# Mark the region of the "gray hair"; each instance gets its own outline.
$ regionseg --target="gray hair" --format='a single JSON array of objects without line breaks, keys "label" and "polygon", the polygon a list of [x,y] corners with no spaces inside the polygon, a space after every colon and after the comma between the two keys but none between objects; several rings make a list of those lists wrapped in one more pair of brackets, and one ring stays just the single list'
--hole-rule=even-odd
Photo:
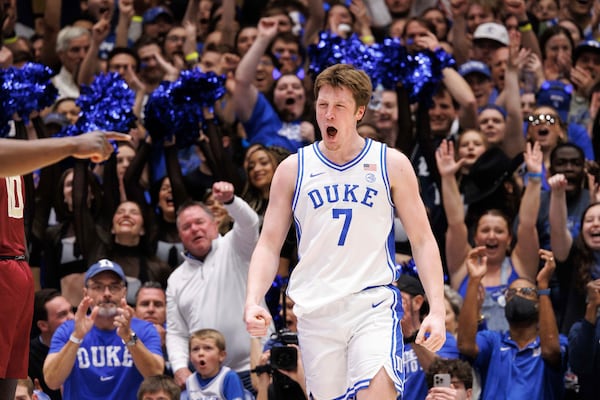
[{"label": "gray hair", "polygon": [[68,50],[69,42],[72,40],[84,36],[92,36],[89,30],[85,28],[77,26],[67,26],[60,30],[57,37],[56,46],[56,51],[59,52]]}]

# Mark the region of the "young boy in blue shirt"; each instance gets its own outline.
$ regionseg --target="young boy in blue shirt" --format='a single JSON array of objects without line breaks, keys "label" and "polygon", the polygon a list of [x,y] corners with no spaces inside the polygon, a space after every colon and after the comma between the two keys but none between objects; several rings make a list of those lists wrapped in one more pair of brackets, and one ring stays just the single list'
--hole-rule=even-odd
[{"label": "young boy in blue shirt", "polygon": [[208,397],[221,400],[244,400],[246,395],[242,382],[236,372],[226,366],[222,365],[226,355],[225,337],[218,331],[213,329],[202,329],[191,334],[189,341],[189,354],[190,360],[196,371],[186,379],[186,393],[182,394],[182,399],[195,400],[203,399]]}]

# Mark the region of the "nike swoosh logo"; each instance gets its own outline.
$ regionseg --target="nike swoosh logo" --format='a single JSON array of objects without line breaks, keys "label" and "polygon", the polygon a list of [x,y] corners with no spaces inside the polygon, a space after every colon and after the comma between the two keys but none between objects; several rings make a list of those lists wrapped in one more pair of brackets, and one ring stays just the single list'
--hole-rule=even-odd
[{"label": "nike swoosh logo", "polygon": [[114,376],[101,376],[100,379],[102,382],[107,381],[114,379]]},{"label": "nike swoosh logo", "polygon": [[504,346],[500,348],[500,351],[507,351],[511,349],[511,347],[508,347]]},{"label": "nike swoosh logo", "polygon": [[308,176],[312,178],[323,174],[326,172],[319,172],[317,173],[312,173]]},{"label": "nike swoosh logo", "polygon": [[385,301],[383,300],[381,301],[380,301],[376,303],[372,303],[372,308],[376,308],[377,307]]}]

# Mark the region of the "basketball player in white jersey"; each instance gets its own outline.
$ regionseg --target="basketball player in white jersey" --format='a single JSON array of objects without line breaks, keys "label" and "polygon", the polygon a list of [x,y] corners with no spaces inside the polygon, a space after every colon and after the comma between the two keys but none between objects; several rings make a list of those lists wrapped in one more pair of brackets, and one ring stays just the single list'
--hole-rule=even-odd
[{"label": "basketball player in white jersey", "polygon": [[302,149],[279,164],[273,179],[270,199],[261,235],[251,261],[245,315],[248,332],[254,336],[264,336],[271,319],[269,312],[259,306],[277,271],[280,249],[292,219],[297,230],[299,261],[290,278],[288,294],[296,304],[294,310],[298,320],[298,332],[308,389],[316,399],[395,399],[403,389],[402,356],[403,345],[399,322],[402,316],[401,297],[392,283],[399,277],[394,261],[393,217],[396,213],[405,227],[431,308],[419,331],[416,342],[435,353],[445,341],[445,318],[442,267],[438,248],[430,227],[412,166],[404,155],[379,143],[359,136],[356,126],[363,116],[371,95],[371,82],[366,74],[349,65],[339,64],[325,69],[315,80],[317,120],[324,139]]}]

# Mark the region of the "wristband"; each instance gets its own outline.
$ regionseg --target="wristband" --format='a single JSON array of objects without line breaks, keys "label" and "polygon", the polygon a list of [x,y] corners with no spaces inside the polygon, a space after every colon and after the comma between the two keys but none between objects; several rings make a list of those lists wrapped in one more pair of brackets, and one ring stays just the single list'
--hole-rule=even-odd
[{"label": "wristband", "polygon": [[550,295],[551,293],[551,289],[547,288],[545,289],[538,289],[537,292],[538,296],[546,295]]},{"label": "wristband", "polygon": [[198,60],[199,58],[199,53],[196,51],[195,51],[184,56],[185,60],[185,61],[192,62],[194,62]]},{"label": "wristband", "polygon": [[132,22],[137,22],[142,23],[143,21],[143,17],[139,15],[135,15],[131,18]]},{"label": "wristband", "polygon": [[69,341],[74,342],[72,343],[78,344],[78,345],[82,343],[83,339],[76,338],[72,333],[69,338]]},{"label": "wristband", "polygon": [[403,343],[406,344],[414,343],[416,339],[418,332],[415,332],[413,335],[406,337],[403,338]]},{"label": "wristband", "polygon": [[528,172],[527,171],[526,176],[528,179],[537,180],[541,180],[541,179],[543,176],[544,175],[540,172],[536,173],[532,172]]},{"label": "wristband", "polygon": [[364,35],[360,38],[363,43],[363,44],[368,45],[373,44],[375,41],[375,39],[373,35]]},{"label": "wristband", "polygon": [[15,35],[16,36],[5,38],[3,40],[3,44],[7,45],[16,43],[18,39],[19,38]]},{"label": "wristband", "polygon": [[533,30],[531,23],[527,22],[527,23],[523,25],[518,27],[518,30],[522,33],[529,32]]}]

